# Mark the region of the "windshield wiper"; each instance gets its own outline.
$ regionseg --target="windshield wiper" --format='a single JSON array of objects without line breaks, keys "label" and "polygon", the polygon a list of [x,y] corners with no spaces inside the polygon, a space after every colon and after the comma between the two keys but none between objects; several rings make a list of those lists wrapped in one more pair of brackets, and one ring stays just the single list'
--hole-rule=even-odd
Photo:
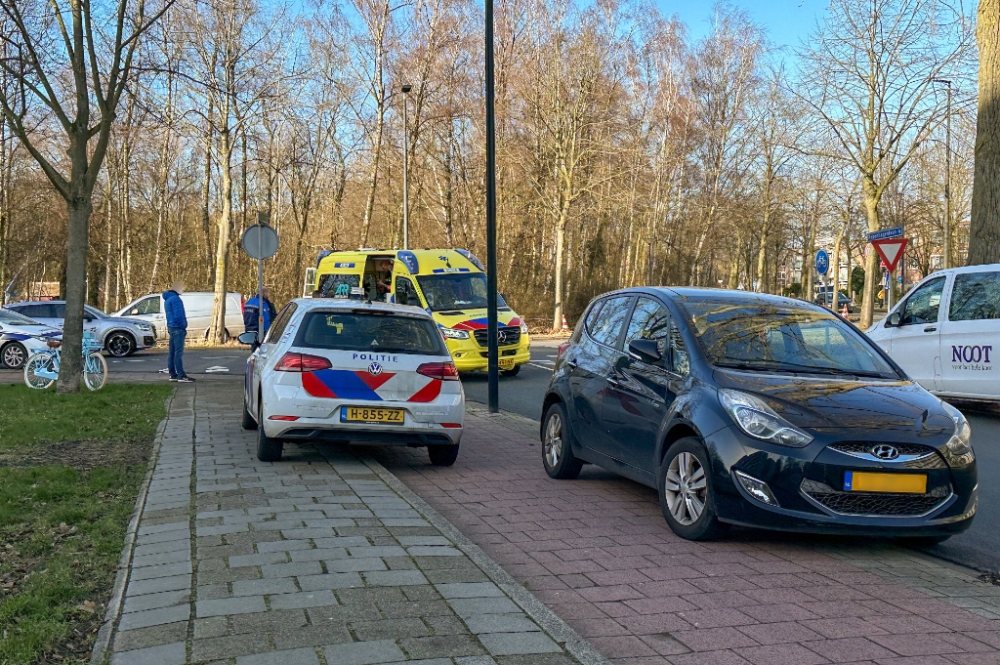
[{"label": "windshield wiper", "polygon": [[811,373],[844,376],[853,376],[869,378],[880,378],[887,379],[896,378],[883,373],[861,370],[809,365],[776,361],[759,360],[750,362],[717,362],[712,364],[718,367],[754,370],[763,370],[793,373]]}]

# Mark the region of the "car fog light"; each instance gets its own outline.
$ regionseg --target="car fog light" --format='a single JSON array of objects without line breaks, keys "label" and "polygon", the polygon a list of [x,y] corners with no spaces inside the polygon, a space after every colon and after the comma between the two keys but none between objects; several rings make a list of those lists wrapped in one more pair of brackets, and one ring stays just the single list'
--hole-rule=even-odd
[{"label": "car fog light", "polygon": [[740,471],[735,471],[735,474],[743,488],[754,498],[764,503],[771,505],[778,506],[778,502],[765,482],[748,475]]}]

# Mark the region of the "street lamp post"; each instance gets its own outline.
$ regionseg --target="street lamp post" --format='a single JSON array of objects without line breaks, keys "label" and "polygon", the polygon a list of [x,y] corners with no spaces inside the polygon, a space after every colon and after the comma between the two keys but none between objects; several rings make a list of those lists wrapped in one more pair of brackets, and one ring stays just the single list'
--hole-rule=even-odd
[{"label": "street lamp post", "polygon": [[408,134],[408,120],[407,111],[409,94],[412,88],[411,84],[403,84],[400,90],[404,93],[403,102],[403,114],[404,134],[403,157],[403,237],[402,241],[404,250],[408,249],[408,162],[409,141]]},{"label": "street lamp post", "polygon": [[499,413],[498,394],[499,387],[497,297],[496,222],[495,138],[495,102],[493,0],[485,0],[485,74],[486,192],[487,270],[488,368],[488,410],[492,413]]},{"label": "street lamp post", "polygon": [[945,198],[944,237],[943,259],[942,266],[946,269],[951,267],[951,207],[951,126],[952,104],[952,81],[947,79],[934,79],[933,82],[947,85],[946,137],[946,179],[944,193]]}]

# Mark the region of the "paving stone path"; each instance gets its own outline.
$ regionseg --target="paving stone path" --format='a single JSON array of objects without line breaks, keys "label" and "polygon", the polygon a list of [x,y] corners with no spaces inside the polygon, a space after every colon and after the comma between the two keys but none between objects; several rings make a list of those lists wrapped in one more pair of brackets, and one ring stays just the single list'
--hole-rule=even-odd
[{"label": "paving stone path", "polygon": [[272,465],[255,460],[255,435],[239,429],[240,385],[231,381],[180,387],[175,393],[160,437],[156,464],[144,503],[121,597],[120,609],[99,637],[95,662],[108,658],[112,665],[177,665],[199,663],[247,665],[363,665],[408,662],[423,665],[572,665],[584,662],[566,651],[566,627],[521,587],[500,585],[488,574],[490,562],[476,561],[442,531],[421,501],[411,501],[391,486],[395,479],[338,448],[286,445],[286,460]]}]

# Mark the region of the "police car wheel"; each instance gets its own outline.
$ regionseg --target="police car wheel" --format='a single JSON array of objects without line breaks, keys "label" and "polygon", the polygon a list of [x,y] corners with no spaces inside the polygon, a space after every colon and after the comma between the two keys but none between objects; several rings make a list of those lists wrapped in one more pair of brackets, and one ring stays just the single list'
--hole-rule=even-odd
[{"label": "police car wheel", "polygon": [[[267,436],[263,426],[258,425],[257,431],[258,435],[257,456],[258,460],[266,462],[273,462],[280,461],[283,450],[283,442]],[[262,422],[263,418],[262,403],[258,413],[258,422]]]},{"label": "police car wheel", "polygon": [[520,371],[521,367],[520,365],[515,365],[512,369],[506,370],[501,370],[501,375],[508,377],[513,377],[518,375]]},{"label": "police car wheel", "polygon": [[428,454],[432,465],[437,466],[449,467],[453,465],[457,459],[460,447],[457,443],[456,445],[431,445],[427,447]]},{"label": "police car wheel", "polygon": [[28,354],[25,347],[18,342],[11,342],[0,349],[0,364],[10,369],[18,370],[22,368],[27,360]]}]

